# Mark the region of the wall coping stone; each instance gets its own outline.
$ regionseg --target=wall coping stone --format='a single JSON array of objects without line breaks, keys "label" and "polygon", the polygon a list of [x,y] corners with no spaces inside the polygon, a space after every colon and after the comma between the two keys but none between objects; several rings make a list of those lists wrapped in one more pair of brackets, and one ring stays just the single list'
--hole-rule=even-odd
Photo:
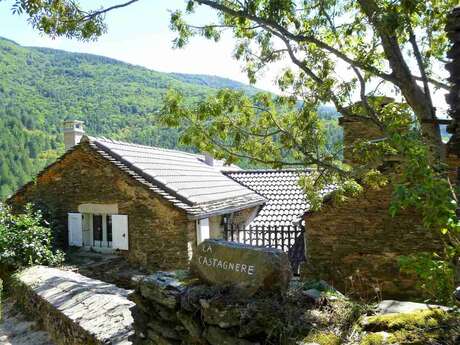
[{"label": "wall coping stone", "polygon": [[[74,272],[42,266],[34,266],[21,272],[14,278],[18,293],[24,288],[33,295],[37,296],[40,300],[45,302],[55,312],[61,313],[63,318],[75,325],[74,329],[80,329],[85,335],[81,338],[88,337],[96,344],[128,345],[133,343],[127,339],[134,333],[133,326],[133,320],[130,309],[136,304],[128,300],[128,296],[132,291],[119,288],[114,285],[86,277]],[[69,338],[68,334],[56,334],[56,330],[52,330],[55,337]],[[43,310],[33,310],[37,316],[44,312]],[[28,309],[39,308],[29,304]],[[80,344],[76,338],[74,344]],[[57,341],[58,345],[63,342]],[[68,330],[61,330],[64,333]]]}]

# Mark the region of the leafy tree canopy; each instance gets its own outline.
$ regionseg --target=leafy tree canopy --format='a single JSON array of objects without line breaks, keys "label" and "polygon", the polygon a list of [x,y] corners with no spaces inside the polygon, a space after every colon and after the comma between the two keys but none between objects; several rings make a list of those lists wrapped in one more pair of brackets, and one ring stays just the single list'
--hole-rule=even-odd
[{"label": "leafy tree canopy", "polygon": [[[415,207],[424,212],[424,222],[427,228],[434,228],[453,236],[447,240],[443,259],[449,260],[459,252],[458,225],[455,215],[456,203],[443,172],[441,164],[444,152],[432,97],[433,88],[449,88],[436,76],[436,70],[441,67],[449,43],[443,30],[448,13],[458,2],[454,0],[400,1],[376,0],[189,0],[184,8],[171,13],[171,28],[178,33],[174,45],[181,48],[196,34],[217,41],[225,30],[232,33],[236,41],[235,58],[241,61],[251,81],[255,81],[261,71],[278,61],[290,61],[290,67],[278,76],[277,83],[284,96],[274,98],[261,94],[251,99],[241,93],[223,92],[192,107],[184,106],[180,94],[168,92],[165,105],[165,121],[172,126],[188,125],[182,140],[209,149],[230,160],[243,156],[270,162],[275,166],[299,164],[318,167],[318,172],[314,179],[305,178],[302,182],[307,191],[322,187],[327,181],[336,183],[342,191],[355,194],[364,183],[376,187],[390,180],[395,186],[395,207]],[[87,39],[96,38],[104,32],[104,15],[112,10],[130,5],[140,0],[129,1],[108,8],[84,10],[74,1],[17,0],[14,11],[27,13],[33,26],[46,34]],[[345,117],[367,119],[381,129],[384,138],[378,143],[363,141],[357,143],[355,148],[364,159],[353,169],[342,164],[331,149],[326,147],[316,111],[319,105],[330,103]],[[202,5],[216,10],[218,22],[190,25],[187,17]],[[375,161],[394,154],[400,156],[401,162],[393,175],[384,177]],[[382,105],[377,96],[391,96],[399,98],[403,102]],[[352,106],[357,100],[361,106]]]},{"label": "leafy tree canopy", "polygon": [[[288,0],[191,0],[186,2],[185,9],[174,11],[171,15],[171,28],[179,34],[174,42],[176,47],[183,47],[195,34],[214,40],[219,40],[223,31],[231,31],[236,40],[235,57],[242,61],[250,80],[255,81],[260,71],[274,62],[288,59],[293,64],[280,75],[277,82],[284,95],[302,99],[304,118],[321,104],[332,103],[339,112],[346,116],[361,116],[369,118],[384,128],[375,108],[368,100],[370,96],[392,93],[401,96],[410,107],[426,143],[436,159],[443,155],[439,126],[433,120],[437,117],[431,94],[432,88],[448,88],[445,84],[437,80],[436,69],[444,57],[448,43],[443,29],[448,11],[456,4],[456,0],[442,1],[358,1],[316,0],[310,1]],[[104,17],[108,12],[128,6],[141,0],[132,0],[109,7],[96,9],[83,9],[76,1],[62,0],[49,1],[33,0],[16,0],[12,12],[27,14],[32,25],[40,31],[53,36],[64,36],[87,40],[96,38],[105,32]],[[199,25],[188,25],[187,15],[195,11],[201,4],[216,10],[218,22]],[[364,106],[364,112],[360,114],[353,113],[348,106],[359,99]],[[275,121],[267,121],[266,127],[276,127]],[[329,160],[328,154],[323,160]]]}]

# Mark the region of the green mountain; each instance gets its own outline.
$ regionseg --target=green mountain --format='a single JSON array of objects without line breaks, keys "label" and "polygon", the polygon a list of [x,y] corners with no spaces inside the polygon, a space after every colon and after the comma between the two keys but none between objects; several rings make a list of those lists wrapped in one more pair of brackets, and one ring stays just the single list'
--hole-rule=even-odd
[{"label": "green mountain", "polygon": [[161,99],[168,89],[174,88],[186,95],[190,101],[197,100],[211,94],[218,88],[227,87],[243,90],[251,94],[259,91],[247,85],[223,78],[213,76],[170,73],[162,73],[101,56],[67,52],[59,50],[21,46],[12,41],[0,37],[0,200],[12,193],[19,186],[30,180],[36,173],[63,153],[64,149],[61,127],[63,119],[70,118],[85,121],[85,129],[88,134],[150,145],[172,148],[178,148],[179,130],[161,127],[157,118],[161,108]]},{"label": "green mountain", "polygon": [[223,88],[237,89],[242,90],[249,94],[254,94],[257,92],[263,91],[250,86],[230,79],[229,79],[216,76],[197,74],[170,73],[169,75],[179,80],[184,82],[189,83],[196,85],[200,85],[218,89]]}]

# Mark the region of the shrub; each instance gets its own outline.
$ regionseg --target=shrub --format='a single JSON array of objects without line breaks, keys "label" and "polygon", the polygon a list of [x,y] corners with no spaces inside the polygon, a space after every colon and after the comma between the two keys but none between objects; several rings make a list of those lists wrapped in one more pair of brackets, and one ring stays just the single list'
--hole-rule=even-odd
[{"label": "shrub", "polygon": [[2,296],[3,288],[3,282],[1,278],[0,281],[0,322],[2,319],[2,302],[3,294]]},{"label": "shrub", "polygon": [[403,256],[399,258],[399,264],[403,272],[414,273],[418,276],[417,285],[426,294],[430,301],[447,305],[455,305],[455,301],[452,293],[455,289],[454,267],[453,266],[452,260],[446,260],[438,255],[429,253],[417,253],[416,255],[408,256]]},{"label": "shrub", "polygon": [[51,230],[47,225],[42,216],[40,211],[33,211],[31,205],[27,205],[23,214],[12,214],[10,208],[0,203],[0,264],[15,269],[38,264],[55,266],[62,264],[64,257],[63,252],[53,250]]}]

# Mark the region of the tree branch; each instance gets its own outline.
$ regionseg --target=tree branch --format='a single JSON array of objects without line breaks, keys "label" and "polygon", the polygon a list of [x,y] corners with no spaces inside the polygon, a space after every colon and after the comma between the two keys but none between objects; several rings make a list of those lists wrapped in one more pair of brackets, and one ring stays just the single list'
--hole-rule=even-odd
[{"label": "tree branch", "polygon": [[427,101],[431,110],[432,114],[432,118],[436,118],[431,97],[428,81],[424,64],[422,58],[422,56],[417,43],[416,39],[415,34],[409,22],[408,26],[409,34],[409,40],[413,49],[414,54],[416,59],[419,70],[421,74],[421,78],[423,83],[425,96],[427,97]]},{"label": "tree branch", "polygon": [[131,0],[124,3],[118,4],[107,8],[92,12],[87,13],[86,15],[82,17],[81,21],[87,21],[92,19],[96,17],[109,12],[113,10],[129,6],[130,5],[139,1],[140,0]]},{"label": "tree branch", "polygon": [[[368,98],[366,92],[366,84],[364,79],[359,69],[356,66],[352,65],[351,66],[359,82],[360,86],[360,95],[361,101],[364,107],[364,110],[369,119],[372,121],[382,130],[384,129],[383,125],[375,113],[374,109],[372,109],[368,101]],[[337,40],[340,48],[343,48],[340,42],[340,38],[334,25],[332,19],[321,4],[320,11],[323,13],[327,20],[329,25]]]},{"label": "tree branch", "polygon": [[[441,89],[443,89],[449,91],[451,89],[449,85],[440,81],[434,79],[429,77],[426,77],[426,80],[431,84]],[[414,79],[418,81],[423,81],[423,78],[419,76],[414,76]]]},{"label": "tree branch", "polygon": [[279,24],[270,20],[252,15],[246,11],[240,10],[236,10],[211,0],[195,0],[196,2],[210,7],[232,16],[248,19],[266,27],[268,27],[272,30],[275,31],[289,39],[299,43],[304,42],[312,43],[318,47],[325,50],[351,65],[353,65],[369,72],[380,78],[388,81],[394,83],[397,81],[393,75],[381,71],[374,67],[353,59],[337,49],[329,45],[313,36],[308,35],[294,34]]},{"label": "tree branch", "polygon": [[439,125],[434,123],[430,124],[424,124],[422,120],[432,119],[434,114],[433,108],[427,100],[428,95],[426,95],[417,83],[404,57],[396,32],[396,28],[390,27],[382,21],[380,14],[381,10],[378,4],[375,0],[358,0],[361,8],[374,28],[381,41],[382,47],[393,73],[398,81],[394,84],[398,86],[402,94],[414,112],[421,126],[422,133],[425,143],[429,146],[432,156],[435,161],[443,158],[445,153],[440,132]]}]

